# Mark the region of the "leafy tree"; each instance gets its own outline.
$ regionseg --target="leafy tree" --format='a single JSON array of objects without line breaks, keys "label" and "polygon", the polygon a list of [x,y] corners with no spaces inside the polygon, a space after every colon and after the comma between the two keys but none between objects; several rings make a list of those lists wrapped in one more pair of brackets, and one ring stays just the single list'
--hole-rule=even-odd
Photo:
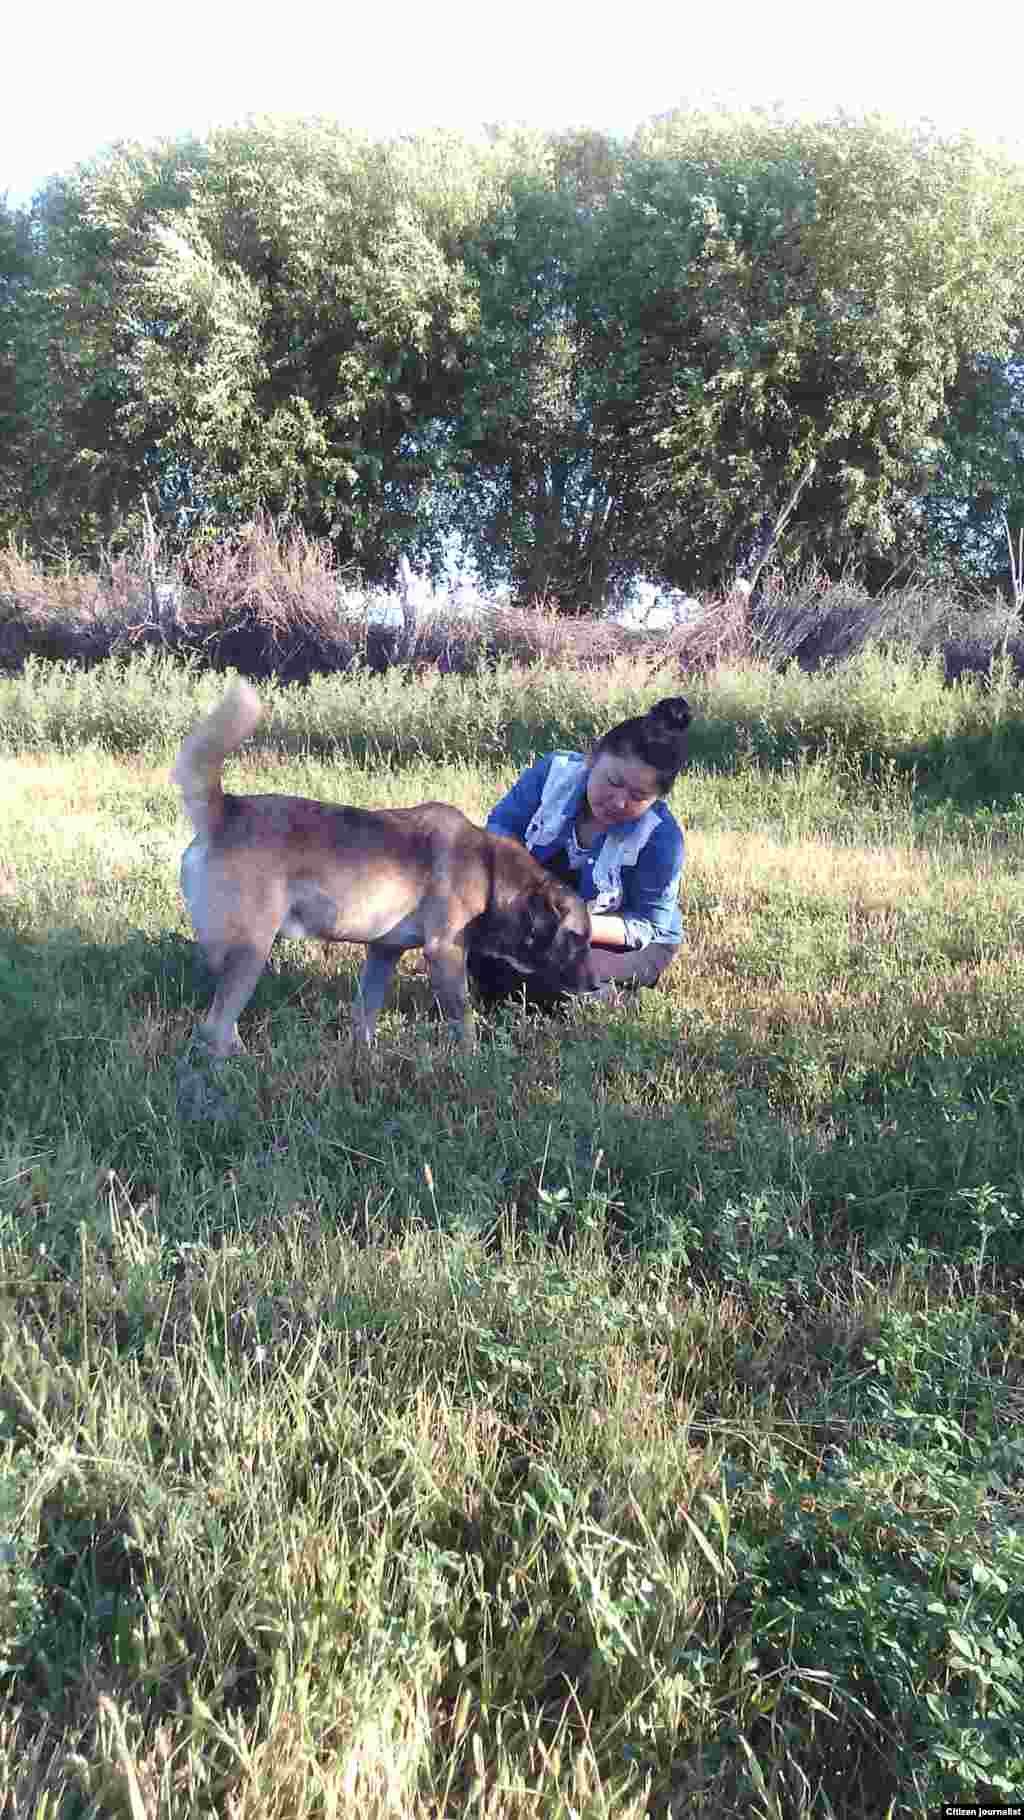
[{"label": "leafy tree", "polygon": [[50,327],[33,291],[37,262],[32,223],[27,211],[11,209],[0,199],[0,534],[22,535],[31,517],[33,501],[45,496],[47,431],[46,394],[46,356]]},{"label": "leafy tree", "polygon": [[810,125],[760,113],[731,116],[668,115],[623,147],[600,135],[518,136],[504,194],[463,257],[478,289],[479,317],[459,416],[445,425],[450,517],[489,578],[508,577],[522,594],[547,593],[569,608],[592,609],[631,572],[646,571],[685,587],[709,587],[755,569],[769,556],[814,556],[838,569],[853,556],[880,578],[927,536],[922,500],[937,474],[947,393],[967,360],[1006,348],[1023,265],[1021,173],[965,138],[951,141],[866,119]]},{"label": "leafy tree", "polygon": [[25,218],[0,212],[0,512],[3,523],[91,548],[129,526],[146,493],[181,525],[222,524],[260,507],[330,536],[370,576],[388,574],[400,552],[435,563],[456,534],[486,576],[575,609],[599,607],[629,575],[642,571],[685,587],[712,586],[775,556],[873,564],[879,579],[905,554],[959,536],[988,488],[994,500],[1017,499],[1013,352],[1024,263],[1024,178],[1018,167],[972,143],[862,120],[799,123],[762,113],[729,116],[679,112],[649,124],[627,146],[602,133],[495,132],[483,147],[440,132],[378,143],[328,122],[264,120],[148,148],[126,145],[52,183]]},{"label": "leafy tree", "polygon": [[421,527],[421,496],[439,457],[423,427],[460,387],[461,339],[475,302],[450,245],[488,193],[487,160],[448,134],[379,145],[326,122],[255,121],[193,141],[121,148],[52,185],[35,212],[44,251],[36,305],[49,313],[50,497],[83,544],[109,534],[152,487],[169,511],[220,522],[262,507],[334,536],[341,552],[379,569]]},{"label": "leafy tree", "polygon": [[1024,522],[1024,332],[1017,330],[1013,358],[1006,362],[978,355],[963,362],[949,393],[935,475],[923,504],[931,562],[938,572],[976,583],[1012,586],[1007,533],[1015,550]]},{"label": "leafy tree", "polygon": [[19,387],[19,369],[22,363],[21,332],[22,320],[18,305],[18,292],[25,287],[31,269],[24,219],[8,208],[5,195],[0,201],[0,452],[0,528],[11,529],[17,525],[17,466],[25,460],[26,425]]},{"label": "leafy tree", "polygon": [[153,423],[132,422],[131,407],[142,403],[132,359],[135,327],[125,306],[126,297],[138,298],[138,275],[145,242],[138,217],[127,219],[120,239],[112,234],[93,206],[100,173],[114,172],[124,194],[138,191],[143,182],[172,190],[176,166],[186,159],[186,148],[164,148],[149,152],[124,147],[111,162],[87,167],[49,184],[23,219],[22,233],[29,251],[11,300],[21,432],[18,445],[5,448],[0,463],[17,528],[39,545],[89,550],[107,542],[155,478]]},{"label": "leafy tree", "polygon": [[[635,177],[663,231],[650,242],[665,249],[650,271],[649,321],[658,338],[664,383],[648,385],[650,435],[671,460],[672,492],[687,518],[687,547],[665,552],[661,567],[689,584],[707,584],[765,554],[750,533],[785,518],[778,545],[785,554],[812,553],[837,565],[852,557],[894,559],[921,535],[920,499],[938,458],[946,393],[964,360],[976,352],[1006,353],[1024,262],[1022,175],[996,153],[984,151],[965,136],[951,141],[866,118],[806,126],[755,115],[730,121],[674,116],[638,138]],[[678,247],[680,258],[674,283],[669,268]]]},{"label": "leafy tree", "polygon": [[461,339],[475,308],[472,292],[450,246],[487,187],[487,169],[449,134],[379,145],[326,124],[261,122],[213,134],[204,148],[204,169],[184,211],[152,221],[135,350],[145,414],[166,413],[160,448],[204,474],[210,498],[242,512],[264,507],[329,535],[371,573],[388,565],[406,540],[431,541],[419,519],[420,500],[441,457],[423,428],[461,389]]},{"label": "leafy tree", "polygon": [[467,351],[464,384],[454,410],[438,420],[447,453],[448,526],[459,531],[488,581],[507,576],[525,594],[568,593],[579,583],[580,543],[572,534],[593,473],[592,446],[593,389],[581,336],[578,286],[590,224],[571,186],[560,186],[550,150],[540,135],[516,135],[496,140],[508,156],[504,188],[489,216],[465,242],[462,253],[476,296],[477,320]]},{"label": "leafy tree", "polygon": [[479,326],[472,338],[460,415],[447,424],[450,518],[488,580],[508,579],[521,597],[547,596],[569,611],[596,611],[631,574],[650,567],[665,518],[675,503],[652,483],[658,469],[667,477],[668,463],[646,432],[643,391],[643,276],[637,249],[647,241],[646,223],[637,224],[623,198],[630,177],[624,148],[604,134],[509,135],[500,141],[511,154],[503,195],[463,254],[479,297]]}]

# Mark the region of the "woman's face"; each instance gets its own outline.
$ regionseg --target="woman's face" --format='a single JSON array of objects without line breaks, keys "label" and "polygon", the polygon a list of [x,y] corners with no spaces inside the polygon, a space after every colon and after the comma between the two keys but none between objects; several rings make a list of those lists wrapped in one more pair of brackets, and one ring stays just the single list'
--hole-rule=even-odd
[{"label": "woman's face", "polygon": [[659,795],[657,773],[653,767],[630,754],[621,755],[605,751],[589,760],[586,796],[592,816],[600,827],[609,828],[638,818],[653,806]]}]

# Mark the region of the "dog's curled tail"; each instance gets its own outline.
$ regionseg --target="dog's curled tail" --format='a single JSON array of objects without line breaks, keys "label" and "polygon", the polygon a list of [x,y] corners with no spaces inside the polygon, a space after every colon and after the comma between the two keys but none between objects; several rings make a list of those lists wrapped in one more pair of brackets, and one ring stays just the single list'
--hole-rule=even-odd
[{"label": "dog's curled tail", "polygon": [[224,761],[254,729],[262,715],[262,705],[256,692],[245,680],[235,682],[219,706],[186,738],[171,776],[181,788],[187,812],[198,834],[207,836],[218,833],[224,821],[224,798],[221,785],[221,772]]}]

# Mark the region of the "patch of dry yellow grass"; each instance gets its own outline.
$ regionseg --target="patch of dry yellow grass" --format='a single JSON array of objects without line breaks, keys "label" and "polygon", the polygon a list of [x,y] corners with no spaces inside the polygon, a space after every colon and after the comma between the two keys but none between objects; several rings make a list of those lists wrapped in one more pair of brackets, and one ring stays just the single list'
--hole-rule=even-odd
[{"label": "patch of dry yellow grass", "polygon": [[719,830],[712,834],[695,832],[687,837],[687,877],[721,890],[725,901],[751,901],[779,891],[841,899],[863,911],[904,909],[911,900],[938,891],[949,904],[975,899],[982,884],[988,905],[1024,908],[1024,881],[1002,868],[994,855],[972,855],[970,866],[957,867],[947,852],[914,847],[836,845],[823,838],[805,838],[798,843],[782,842],[763,834]]}]

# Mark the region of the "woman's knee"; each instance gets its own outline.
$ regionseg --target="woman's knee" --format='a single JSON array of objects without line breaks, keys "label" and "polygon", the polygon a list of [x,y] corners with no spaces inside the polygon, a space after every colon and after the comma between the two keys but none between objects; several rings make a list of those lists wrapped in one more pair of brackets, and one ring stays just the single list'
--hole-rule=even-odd
[{"label": "woman's knee", "polygon": [[659,980],[677,954],[679,948],[665,944],[651,943],[641,950],[621,951],[592,947],[590,954],[590,965],[595,984],[612,984],[652,986]]}]

